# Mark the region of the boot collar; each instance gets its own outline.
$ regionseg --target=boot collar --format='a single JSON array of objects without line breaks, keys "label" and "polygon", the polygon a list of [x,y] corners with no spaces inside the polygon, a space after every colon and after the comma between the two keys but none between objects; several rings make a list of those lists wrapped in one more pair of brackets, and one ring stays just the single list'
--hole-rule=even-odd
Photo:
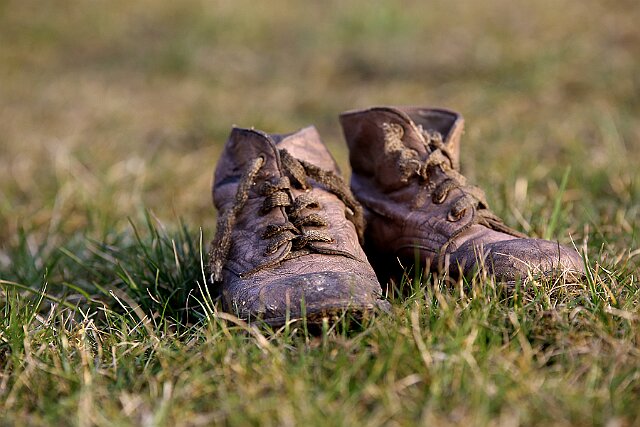
[{"label": "boot collar", "polygon": [[359,110],[352,110],[341,114],[341,118],[358,116],[365,120],[380,122],[380,116],[386,116],[390,119],[398,122],[404,127],[404,136],[403,141],[408,147],[413,149],[422,155],[427,155],[424,145],[424,137],[420,131],[419,125],[425,130],[438,132],[442,135],[444,143],[451,147],[453,165],[454,169],[459,169],[459,146],[464,127],[464,120],[461,114],[454,111],[442,108],[437,108],[410,106],[385,106]]}]

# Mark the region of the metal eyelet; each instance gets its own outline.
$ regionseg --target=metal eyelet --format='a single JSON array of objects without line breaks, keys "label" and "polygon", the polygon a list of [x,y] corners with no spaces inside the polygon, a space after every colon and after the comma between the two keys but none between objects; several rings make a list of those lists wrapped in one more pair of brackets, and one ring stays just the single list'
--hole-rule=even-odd
[{"label": "metal eyelet", "polygon": [[457,213],[453,212],[453,210],[449,211],[447,218],[450,222],[456,222],[460,220],[464,215],[466,213],[466,209],[463,209]]},{"label": "metal eyelet", "polygon": [[446,192],[442,192],[442,194],[437,197],[438,195],[434,193],[432,200],[434,204],[443,204],[446,199],[448,195]]}]

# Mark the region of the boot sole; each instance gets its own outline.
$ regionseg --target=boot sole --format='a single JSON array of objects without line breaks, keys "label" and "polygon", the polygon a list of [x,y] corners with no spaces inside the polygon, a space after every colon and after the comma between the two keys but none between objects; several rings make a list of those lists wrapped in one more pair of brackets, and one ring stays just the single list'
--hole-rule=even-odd
[{"label": "boot sole", "polygon": [[379,313],[390,313],[391,307],[388,301],[380,300],[375,304],[370,304],[359,306],[349,305],[324,307],[317,309],[313,309],[304,317],[289,317],[285,316],[266,318],[252,320],[250,323],[263,323],[271,327],[279,327],[284,326],[287,322],[294,324],[306,321],[307,325],[322,325],[326,318],[332,324],[344,317],[348,316],[358,321],[370,318]]}]

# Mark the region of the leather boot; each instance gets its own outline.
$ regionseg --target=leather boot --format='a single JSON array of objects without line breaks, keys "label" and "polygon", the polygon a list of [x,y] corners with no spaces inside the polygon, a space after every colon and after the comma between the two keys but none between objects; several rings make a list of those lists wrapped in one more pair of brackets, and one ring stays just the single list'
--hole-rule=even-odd
[{"label": "leather boot", "polygon": [[511,283],[531,277],[557,275],[569,280],[580,279],[583,274],[583,262],[576,251],[554,242],[530,238],[506,226],[500,218],[490,211],[483,193],[479,188],[469,185],[459,171],[459,143],[463,128],[463,119],[458,113],[441,109],[408,107],[398,108],[379,107],[365,110],[346,112],[340,118],[349,149],[352,171],[351,188],[356,197],[364,207],[367,224],[366,233],[367,252],[377,272],[384,272],[399,259],[406,267],[418,261],[429,266],[432,271],[445,272],[454,277],[469,276],[482,269],[495,277],[498,281]]},{"label": "leather boot", "polygon": [[358,241],[363,232],[362,209],[341,177],[336,164],[312,126],[286,135],[270,135],[257,130],[233,128],[214,173],[213,200],[218,212],[217,232],[210,251],[210,281],[221,287],[224,309],[244,319],[260,319],[274,327],[284,324],[287,318],[294,320],[306,316],[308,322],[317,323],[347,311],[357,315],[367,314],[377,307],[386,308],[389,304],[381,299],[381,286]]}]

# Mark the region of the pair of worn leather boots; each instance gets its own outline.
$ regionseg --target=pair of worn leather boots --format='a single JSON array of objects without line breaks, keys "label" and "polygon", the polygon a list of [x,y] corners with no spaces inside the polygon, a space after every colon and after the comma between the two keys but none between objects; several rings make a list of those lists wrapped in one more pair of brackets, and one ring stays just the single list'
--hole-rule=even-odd
[{"label": "pair of worn leather boots", "polygon": [[233,129],[216,168],[213,187],[214,203],[219,212],[216,236],[211,245],[209,265],[211,283],[221,287],[224,308],[244,319],[258,319],[274,326],[303,317],[313,324],[346,312],[362,316],[389,305],[383,298],[379,277],[385,277],[399,262],[406,267],[420,261],[422,267],[453,277],[469,276],[483,270],[502,282],[516,283],[543,274],[574,280],[583,274],[582,260],[576,251],[550,241],[529,238],[508,227],[489,209],[483,193],[479,188],[469,185],[459,171],[459,145],[464,121],[459,114],[442,109],[380,107],[343,113],[340,119],[349,149],[352,170],[351,189],[343,180],[336,164],[313,126],[289,134],[269,134],[253,129]]}]

